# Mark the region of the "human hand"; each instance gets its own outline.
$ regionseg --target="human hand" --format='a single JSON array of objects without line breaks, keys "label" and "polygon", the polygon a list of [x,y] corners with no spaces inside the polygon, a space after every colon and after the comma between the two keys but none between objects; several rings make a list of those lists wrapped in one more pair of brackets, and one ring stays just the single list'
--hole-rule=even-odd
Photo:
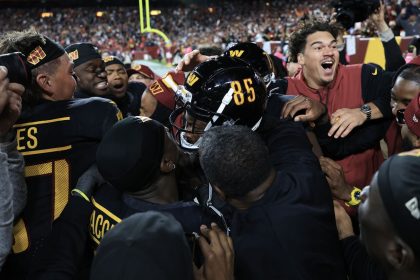
[{"label": "human hand", "polygon": [[0,136],[4,136],[10,130],[17,120],[21,112],[22,104],[22,100],[21,95],[24,93],[25,89],[23,85],[15,83],[9,83],[7,76],[7,69],[4,67],[0,67]]},{"label": "human hand", "polygon": [[210,229],[203,225],[200,228],[202,236],[198,238],[199,245],[204,259],[204,263],[199,269],[193,263],[194,280],[234,280],[234,252],[232,239],[225,234],[215,223],[212,223]]},{"label": "human hand", "polygon": [[76,187],[71,191],[72,195],[82,196],[85,200],[90,201],[90,199],[98,187],[106,182],[98,170],[97,166],[98,165],[94,164],[86,170],[79,178],[77,182]]},{"label": "human hand", "polygon": [[379,8],[374,11],[375,12],[371,14],[369,18],[374,24],[379,33],[381,33],[388,29],[389,28],[385,20],[385,6],[383,2],[384,1],[380,1],[380,5]]},{"label": "human hand", "polygon": [[[326,112],[326,107],[320,102],[300,95],[289,101],[283,106],[282,113],[282,118],[286,118],[290,117],[294,119],[294,121],[314,121],[318,119],[322,115]],[[295,116],[295,115],[299,110],[304,110],[306,114]]]},{"label": "human hand", "polygon": [[322,171],[325,173],[327,181],[330,187],[332,193],[335,198],[340,199],[346,201],[350,201],[352,188],[350,185],[348,185],[345,179],[343,169],[340,165],[333,160],[329,158],[321,156],[319,159]]},{"label": "human hand", "polygon": [[331,115],[331,119],[330,121],[332,126],[328,133],[328,136],[334,136],[334,138],[345,137],[356,127],[362,125],[366,121],[367,117],[359,108],[351,109],[347,108],[343,108],[338,110]]},{"label": "human hand", "polygon": [[198,65],[203,62],[207,61],[210,57],[205,55],[200,54],[199,50],[193,50],[192,52],[185,54],[183,58],[176,67],[175,69],[175,73],[177,73],[181,71],[187,72],[192,70]]},{"label": "human hand", "polygon": [[352,224],[350,217],[345,210],[341,205],[339,202],[334,200],[333,202],[334,204],[334,211],[335,215],[336,225],[338,231],[339,239],[341,240],[354,235]]}]

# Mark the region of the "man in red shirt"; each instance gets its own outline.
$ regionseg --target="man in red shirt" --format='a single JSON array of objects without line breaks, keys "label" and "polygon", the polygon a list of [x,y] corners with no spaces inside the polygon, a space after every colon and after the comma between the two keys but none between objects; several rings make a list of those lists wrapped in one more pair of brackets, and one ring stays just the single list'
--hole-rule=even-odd
[{"label": "man in red shirt", "polygon": [[[314,20],[305,22],[290,38],[289,49],[292,60],[297,62],[302,66],[302,70],[295,76],[287,78],[288,83],[286,93],[292,95],[303,95],[292,102],[310,102],[314,100],[321,102],[326,108],[326,113],[332,126],[327,133],[329,137],[337,139],[350,136],[353,129],[367,125],[377,119],[387,118],[391,116],[389,89],[391,84],[391,76],[386,75],[380,68],[372,64],[362,64],[346,66],[339,64],[339,57],[336,40],[337,30],[328,23]],[[382,162],[383,158],[379,144],[380,137],[360,150],[333,158],[342,166],[346,180],[351,186],[362,188],[369,183],[374,173]],[[284,116],[293,116],[292,112],[286,106]],[[365,136],[359,133],[360,138]],[[353,145],[360,146],[357,142]]]}]

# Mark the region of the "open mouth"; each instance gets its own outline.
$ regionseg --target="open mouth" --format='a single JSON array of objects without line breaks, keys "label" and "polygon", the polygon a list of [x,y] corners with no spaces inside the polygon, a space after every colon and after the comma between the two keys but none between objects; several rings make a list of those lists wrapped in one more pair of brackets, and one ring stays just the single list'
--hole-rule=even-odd
[{"label": "open mouth", "polygon": [[114,83],[113,88],[119,90],[117,89],[122,89],[124,85],[122,84],[115,84]]},{"label": "open mouth", "polygon": [[334,62],[333,64],[333,61],[327,61],[322,63],[321,62],[321,66],[326,70],[331,70],[333,66]]}]

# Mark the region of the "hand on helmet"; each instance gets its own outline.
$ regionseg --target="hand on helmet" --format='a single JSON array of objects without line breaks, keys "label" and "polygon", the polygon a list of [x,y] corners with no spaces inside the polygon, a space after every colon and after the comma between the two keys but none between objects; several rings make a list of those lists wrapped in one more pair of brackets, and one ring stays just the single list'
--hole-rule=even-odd
[{"label": "hand on helmet", "polygon": [[199,50],[193,50],[192,52],[185,54],[183,58],[180,62],[175,69],[176,74],[180,71],[182,71],[187,72],[192,70],[198,65],[203,62],[207,61],[210,57],[205,55],[200,54]]}]

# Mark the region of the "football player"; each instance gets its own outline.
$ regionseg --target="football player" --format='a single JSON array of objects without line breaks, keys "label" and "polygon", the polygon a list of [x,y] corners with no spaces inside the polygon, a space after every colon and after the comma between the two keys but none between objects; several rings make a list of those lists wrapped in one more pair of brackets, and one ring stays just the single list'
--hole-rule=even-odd
[{"label": "football player", "polygon": [[104,97],[108,98],[110,94],[107,82],[107,75],[105,69],[105,65],[101,58],[101,55],[97,47],[90,43],[76,43],[66,47],[65,49],[74,64],[74,71],[77,77],[77,89],[75,95],[78,98],[86,98],[96,96]]},{"label": "football player", "polygon": [[74,77],[73,64],[66,52],[60,45],[48,38],[32,30],[7,33],[0,38],[0,52],[10,52],[19,51],[23,53],[31,70],[32,78],[31,84],[24,96],[24,101],[29,104],[24,108],[20,118],[14,127],[16,130],[17,148],[23,155],[26,163],[25,173],[28,190],[27,204],[20,219],[15,226],[13,252],[9,257],[3,269],[2,279],[26,279],[26,275],[37,255],[44,245],[44,241],[51,231],[51,225],[60,215],[67,203],[71,189],[75,186],[78,178],[95,160],[96,147],[104,134],[121,116],[115,104],[108,100],[100,98],[78,99],[73,99],[76,83]]}]

